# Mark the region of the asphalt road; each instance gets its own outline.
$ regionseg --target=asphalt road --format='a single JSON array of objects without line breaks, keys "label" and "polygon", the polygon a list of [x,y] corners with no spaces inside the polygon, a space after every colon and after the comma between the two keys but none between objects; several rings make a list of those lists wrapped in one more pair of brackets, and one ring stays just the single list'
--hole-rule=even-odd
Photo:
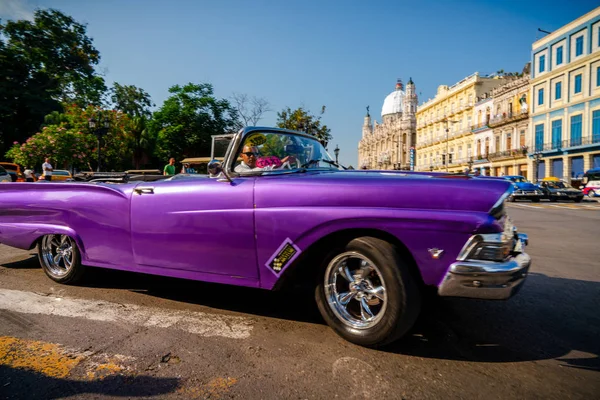
[{"label": "asphalt road", "polygon": [[355,346],[341,339],[322,322],[309,292],[270,292],[98,269],[84,286],[72,287],[55,284],[44,275],[33,252],[16,250],[0,245],[0,399],[99,398],[160,398],[261,399],[350,398],[436,399],[441,398],[500,399],[592,399],[600,396],[600,249],[600,205],[593,203],[574,205],[517,203],[509,205],[509,213],[521,231],[530,234],[529,252],[534,261],[528,281],[517,296],[507,301],[491,302],[456,299],[431,299],[414,329],[402,340],[384,349],[373,350]]}]

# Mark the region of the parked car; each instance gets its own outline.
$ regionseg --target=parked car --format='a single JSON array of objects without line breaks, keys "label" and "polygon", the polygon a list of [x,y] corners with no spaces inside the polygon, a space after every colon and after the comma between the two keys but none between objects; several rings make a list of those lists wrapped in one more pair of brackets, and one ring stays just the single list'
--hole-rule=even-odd
[{"label": "parked car", "polygon": [[52,181],[64,181],[73,180],[73,177],[69,171],[65,170],[53,170],[52,173]]},{"label": "parked car", "polygon": [[537,182],[538,185],[544,193],[544,197],[553,202],[560,200],[568,200],[577,202],[581,202],[584,196],[583,192],[570,186],[568,183],[562,181],[556,177],[547,177]]},{"label": "parked car", "polygon": [[4,168],[9,174],[11,176],[12,182],[25,182],[25,177],[21,170],[20,166],[17,164],[6,162],[0,162],[0,166],[4,167]]},{"label": "parked car", "polygon": [[[209,176],[180,176],[152,182],[108,183],[75,182],[36,184],[7,184],[2,187],[3,211],[0,215],[0,243],[27,250],[38,246],[39,261],[48,278],[66,285],[80,281],[89,267],[100,267],[272,290],[305,282],[314,286],[316,303],[324,320],[343,338],[363,346],[378,346],[397,340],[410,329],[420,312],[422,296],[433,287],[438,295],[491,300],[511,298],[523,285],[532,260],[523,250],[528,243],[527,235],[518,232],[503,207],[514,186],[505,180],[480,179],[441,173],[397,171],[343,170],[313,136],[285,129],[248,127],[233,135],[223,161],[212,161],[208,166]],[[419,196],[424,192],[445,193],[441,196]]]},{"label": "parked car", "polygon": [[528,181],[522,176],[504,176],[503,178],[513,183],[514,191],[509,195],[508,200],[512,202],[519,200],[529,200],[533,202],[538,202],[544,197],[544,193],[539,187],[532,183]]},{"label": "parked car", "polygon": [[11,176],[5,168],[0,165],[0,183],[5,183],[12,182],[12,180]]},{"label": "parked car", "polygon": [[600,197],[600,168],[596,168],[588,170],[584,175],[582,181],[584,185],[579,188],[582,190],[583,194],[591,198]]}]

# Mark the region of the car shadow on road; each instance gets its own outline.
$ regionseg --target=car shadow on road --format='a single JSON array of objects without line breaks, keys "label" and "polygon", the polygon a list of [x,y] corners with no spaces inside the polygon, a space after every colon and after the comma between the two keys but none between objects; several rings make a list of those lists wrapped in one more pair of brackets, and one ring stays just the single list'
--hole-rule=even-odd
[{"label": "car shadow on road", "polygon": [[[531,273],[522,290],[514,297],[506,301],[486,301],[428,296],[419,319],[412,330],[403,339],[378,350],[421,357],[479,362],[513,362],[550,359],[560,359],[564,366],[600,371],[600,341],[600,314],[597,307],[600,302],[600,283],[596,282],[551,277],[538,273]],[[94,287],[125,289],[164,299],[210,307],[216,309],[287,320],[319,324],[324,324],[315,303],[312,290],[297,288],[274,292],[264,290],[113,271],[99,271],[93,282]]]},{"label": "car shadow on road", "polygon": [[521,291],[514,297],[506,301],[487,301],[452,298],[430,298],[419,322],[404,339],[386,347],[384,351],[399,353],[421,357],[496,363],[552,359],[560,360],[562,366],[600,371],[600,314],[597,307],[600,302],[600,282],[594,282],[551,277],[537,273],[531,273]]},{"label": "car shadow on road", "polygon": [[1,266],[5,268],[14,269],[41,269],[40,264],[36,255],[32,255],[27,258],[17,261],[2,264]]},{"label": "car shadow on road", "polygon": [[24,369],[9,367],[5,365],[0,365],[0,398],[54,399],[88,394],[129,398],[157,396],[164,395],[175,392],[180,386],[180,378],[164,378],[145,376],[109,376],[101,380],[78,380],[50,377],[40,373]]}]

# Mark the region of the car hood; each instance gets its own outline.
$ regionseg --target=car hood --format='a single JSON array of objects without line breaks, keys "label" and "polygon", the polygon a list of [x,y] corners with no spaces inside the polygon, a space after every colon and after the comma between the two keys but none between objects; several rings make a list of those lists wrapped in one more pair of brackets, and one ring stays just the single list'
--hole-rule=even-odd
[{"label": "car hood", "polygon": [[559,189],[553,188],[548,188],[549,191],[553,193],[559,192],[563,193],[567,193],[572,194],[582,193],[582,191],[574,188],[557,188]]},{"label": "car hood", "polygon": [[489,212],[506,191],[511,190],[511,183],[505,180],[477,179],[456,175],[441,175],[378,171],[350,171],[312,172],[260,176],[256,181],[255,203],[257,208],[278,207],[354,207],[361,208],[368,207],[431,210],[464,211]]},{"label": "car hood", "polygon": [[539,189],[539,187],[538,186],[528,182],[524,183],[520,182],[518,183],[513,183],[519,188],[517,189],[526,190],[532,190]]}]

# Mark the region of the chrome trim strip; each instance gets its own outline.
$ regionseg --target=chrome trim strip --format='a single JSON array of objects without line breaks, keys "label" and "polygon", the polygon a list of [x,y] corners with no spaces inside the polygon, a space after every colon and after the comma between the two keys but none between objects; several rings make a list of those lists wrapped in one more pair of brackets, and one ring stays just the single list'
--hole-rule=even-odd
[{"label": "chrome trim strip", "polygon": [[495,218],[498,219],[503,215],[504,215],[504,203],[505,201],[510,195],[514,190],[514,188],[511,184],[503,194],[492,207],[488,213],[489,214]]}]

